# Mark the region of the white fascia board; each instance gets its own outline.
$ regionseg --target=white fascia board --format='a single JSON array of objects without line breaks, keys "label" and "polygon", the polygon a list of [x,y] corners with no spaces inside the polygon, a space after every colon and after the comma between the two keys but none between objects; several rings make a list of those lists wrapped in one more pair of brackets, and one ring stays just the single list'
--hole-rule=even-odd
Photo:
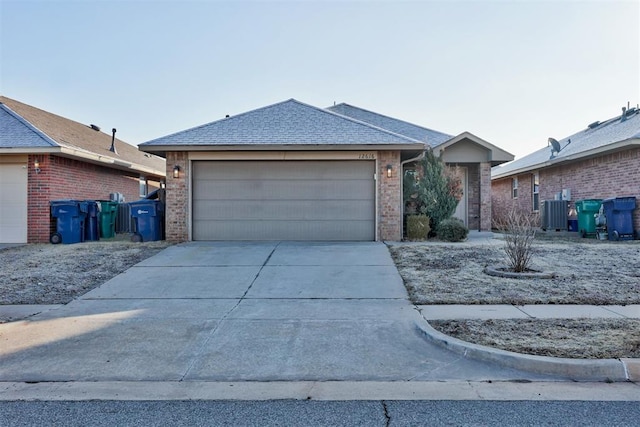
[{"label": "white fascia board", "polygon": [[117,159],[107,156],[98,155],[98,154],[83,150],[64,147],[60,147],[59,151],[60,155],[76,158],[122,170],[130,171],[138,173],[143,173],[161,177],[166,176],[166,170],[158,170],[142,165]]}]

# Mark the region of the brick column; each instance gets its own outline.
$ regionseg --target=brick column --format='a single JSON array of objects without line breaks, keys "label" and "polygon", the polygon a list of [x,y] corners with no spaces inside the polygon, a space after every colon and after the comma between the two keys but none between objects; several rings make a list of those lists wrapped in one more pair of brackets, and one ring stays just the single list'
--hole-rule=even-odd
[{"label": "brick column", "polygon": [[479,164],[480,186],[480,231],[491,231],[491,215],[492,211],[491,206],[491,165],[487,161]]},{"label": "brick column", "polygon": [[[174,242],[182,242],[189,240],[188,229],[189,183],[190,180],[187,153],[181,152],[167,152],[166,160],[166,201],[165,214],[166,240]],[[179,178],[173,178],[173,170],[175,165],[180,166],[180,174]]]},{"label": "brick column", "polygon": [[[27,243],[45,243],[49,241],[49,237],[55,230],[55,221],[51,220],[50,210],[51,188],[51,182],[57,182],[59,178],[52,166],[51,156],[47,154],[41,155],[29,155],[27,168],[28,170],[27,216],[28,220],[27,233]],[[38,159],[40,170],[39,174],[35,172],[34,162]]]},{"label": "brick column", "polygon": [[[378,240],[398,241],[402,240],[402,198],[400,185],[402,180],[400,161],[400,151],[379,151],[378,156],[377,185],[378,187]],[[389,179],[387,175],[387,167],[389,164],[392,168],[392,175]]]}]

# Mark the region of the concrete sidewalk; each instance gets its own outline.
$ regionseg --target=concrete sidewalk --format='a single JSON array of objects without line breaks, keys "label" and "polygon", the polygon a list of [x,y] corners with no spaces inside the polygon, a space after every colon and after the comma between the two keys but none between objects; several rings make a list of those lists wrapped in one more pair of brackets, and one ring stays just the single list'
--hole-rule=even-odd
[{"label": "concrete sidewalk", "polygon": [[[483,320],[496,319],[558,319],[601,318],[640,319],[640,304],[636,304],[623,306],[619,305],[610,305],[606,306],[588,305],[549,304],[529,305],[463,305],[443,304],[441,305],[417,305],[419,310],[425,319],[432,320],[479,319]],[[15,320],[25,319],[38,314],[64,307],[63,305],[0,305],[0,318]]]},{"label": "concrete sidewalk", "polygon": [[419,305],[418,308],[425,319],[431,320],[480,319],[484,320],[495,319],[564,319],[587,318],[603,318],[636,319],[640,318],[640,304],[622,306],[618,305],[605,306],[587,305],[540,305],[524,305],[520,306],[512,305]]}]

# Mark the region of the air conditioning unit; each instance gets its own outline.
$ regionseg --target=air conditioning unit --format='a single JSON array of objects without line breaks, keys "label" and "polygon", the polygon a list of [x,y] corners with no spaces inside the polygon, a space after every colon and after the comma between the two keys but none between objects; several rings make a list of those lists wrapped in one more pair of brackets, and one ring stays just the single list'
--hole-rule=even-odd
[{"label": "air conditioning unit", "polygon": [[544,230],[568,230],[568,208],[566,200],[546,200],[542,202],[541,211],[541,228]]},{"label": "air conditioning unit", "polygon": [[114,192],[116,193],[110,193],[110,201],[120,203],[124,203],[125,199],[123,194],[118,192]]}]

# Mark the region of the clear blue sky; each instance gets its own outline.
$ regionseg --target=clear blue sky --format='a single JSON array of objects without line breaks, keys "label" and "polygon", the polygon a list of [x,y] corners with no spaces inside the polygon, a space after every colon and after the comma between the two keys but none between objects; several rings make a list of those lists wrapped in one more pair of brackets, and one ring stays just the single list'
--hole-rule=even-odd
[{"label": "clear blue sky", "polygon": [[1,0],[0,90],[1,94],[86,124],[95,123],[108,132],[116,126],[120,138],[134,145],[161,136],[291,98],[320,107],[345,102],[451,134],[469,131],[519,157],[546,145],[549,136],[559,139],[584,128],[588,123],[616,116],[629,100],[633,106],[640,102],[640,1],[324,1],[61,1]]}]

